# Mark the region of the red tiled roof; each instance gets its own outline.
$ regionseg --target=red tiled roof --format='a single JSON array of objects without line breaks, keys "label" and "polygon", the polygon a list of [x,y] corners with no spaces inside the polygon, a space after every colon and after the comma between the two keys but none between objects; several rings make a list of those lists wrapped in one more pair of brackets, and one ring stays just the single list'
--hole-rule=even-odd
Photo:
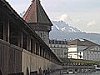
[{"label": "red tiled roof", "polygon": [[28,9],[23,17],[24,20],[28,23],[37,23],[40,24],[38,23],[48,25],[52,26],[52,24],[46,13],[41,5],[39,0],[33,0],[32,3]]}]

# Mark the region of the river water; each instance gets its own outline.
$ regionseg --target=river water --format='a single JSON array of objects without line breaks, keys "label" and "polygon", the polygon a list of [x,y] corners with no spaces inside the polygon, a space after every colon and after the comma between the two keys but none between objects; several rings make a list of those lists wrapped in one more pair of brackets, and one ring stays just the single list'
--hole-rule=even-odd
[{"label": "river water", "polygon": [[88,73],[84,73],[72,74],[62,74],[65,75],[100,75],[100,71],[95,71],[97,72]]}]

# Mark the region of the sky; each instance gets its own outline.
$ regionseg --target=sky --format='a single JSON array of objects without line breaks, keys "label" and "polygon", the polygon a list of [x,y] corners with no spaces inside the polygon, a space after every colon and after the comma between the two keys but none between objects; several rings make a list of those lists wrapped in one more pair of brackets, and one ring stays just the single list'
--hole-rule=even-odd
[{"label": "sky", "polygon": [[[41,3],[46,12],[51,20],[54,21],[52,20],[57,20],[57,21],[61,20],[67,23],[72,26],[77,28],[84,32],[93,33],[100,33],[100,20],[99,22],[100,18],[100,0],[41,0]],[[7,0],[10,4],[19,14],[22,13],[27,10],[27,9],[31,3],[31,0]]]}]

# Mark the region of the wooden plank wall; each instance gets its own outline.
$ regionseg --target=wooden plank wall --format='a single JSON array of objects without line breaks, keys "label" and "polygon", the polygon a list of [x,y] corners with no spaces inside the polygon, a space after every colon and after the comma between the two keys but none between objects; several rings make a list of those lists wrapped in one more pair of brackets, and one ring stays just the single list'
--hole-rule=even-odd
[{"label": "wooden plank wall", "polygon": [[17,46],[11,45],[8,43],[0,40],[0,69],[2,73],[2,75],[7,75],[13,73],[18,73],[22,72],[22,53],[21,49],[16,47]]}]

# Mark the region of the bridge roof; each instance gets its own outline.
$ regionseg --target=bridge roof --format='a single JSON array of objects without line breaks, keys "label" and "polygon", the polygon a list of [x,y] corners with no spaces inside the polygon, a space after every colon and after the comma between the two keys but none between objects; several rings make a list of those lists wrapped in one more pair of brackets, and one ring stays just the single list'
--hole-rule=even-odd
[{"label": "bridge roof", "polygon": [[[16,22],[20,23],[24,29],[25,28],[29,33],[31,35],[35,38],[54,56],[55,59],[60,62],[61,62],[61,60],[59,60],[59,59],[46,44],[35,32],[26,22],[25,20],[22,19],[17,13],[17,12],[10,6],[10,4],[6,1],[5,0],[0,0],[0,4],[2,4],[2,5],[0,5],[1,6],[3,5],[4,8],[7,9],[7,12],[6,12],[10,16],[17,21]],[[16,19],[17,19],[17,20]],[[18,25],[19,25],[19,24]]]}]

